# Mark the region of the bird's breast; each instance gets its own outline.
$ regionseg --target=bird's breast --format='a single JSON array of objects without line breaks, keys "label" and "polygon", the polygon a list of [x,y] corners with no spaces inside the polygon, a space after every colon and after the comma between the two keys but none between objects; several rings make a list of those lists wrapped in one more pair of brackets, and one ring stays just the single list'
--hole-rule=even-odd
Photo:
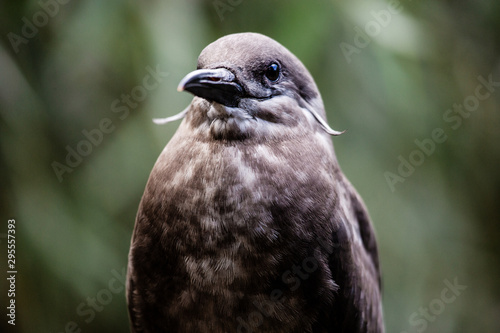
[{"label": "bird's breast", "polygon": [[[282,292],[282,299],[274,305],[276,312],[266,325],[275,325],[286,320],[291,326],[299,324],[287,314],[297,311],[307,311],[308,297],[314,298],[315,292],[331,295],[335,288],[326,264],[327,260],[320,255],[317,239],[331,233],[331,216],[336,201],[332,185],[332,153],[308,146],[300,140],[279,145],[269,143],[254,145],[231,142],[190,142],[173,138],[160,157],[153,170],[144,195],[138,219],[137,240],[141,237],[145,248],[155,248],[161,253],[156,256],[164,259],[150,265],[152,270],[159,269],[156,265],[168,265],[162,272],[161,279],[174,290],[162,296],[175,301],[170,309],[173,316],[204,310],[208,318],[235,318],[235,311],[252,312],[259,302],[268,301],[275,290]],[[291,275],[292,270],[312,260],[317,267],[303,285],[316,281],[308,296],[296,291],[297,278]]]},{"label": "bird's breast", "polygon": [[[272,249],[278,246],[284,226],[277,224],[272,213],[272,206],[276,204],[279,197],[276,179],[272,180],[274,171],[282,162],[263,148],[257,148],[250,151],[236,147],[213,148],[208,145],[197,149],[195,156],[184,168],[175,172],[165,186],[168,190],[166,201],[176,202],[165,213],[165,222],[172,231],[171,237],[165,237],[166,242],[173,241],[176,249],[182,258],[186,270],[193,284],[205,288],[213,285],[215,291],[218,287],[250,281],[255,272],[254,262],[271,269],[276,261]],[[255,158],[264,159],[259,163],[250,162]]]}]

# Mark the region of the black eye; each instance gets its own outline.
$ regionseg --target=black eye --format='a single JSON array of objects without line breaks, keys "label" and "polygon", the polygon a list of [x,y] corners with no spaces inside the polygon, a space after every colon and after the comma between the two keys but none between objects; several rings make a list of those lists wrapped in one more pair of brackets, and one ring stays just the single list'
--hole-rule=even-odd
[{"label": "black eye", "polygon": [[265,75],[271,82],[275,82],[279,79],[280,75],[280,66],[276,63],[271,63],[266,70]]}]

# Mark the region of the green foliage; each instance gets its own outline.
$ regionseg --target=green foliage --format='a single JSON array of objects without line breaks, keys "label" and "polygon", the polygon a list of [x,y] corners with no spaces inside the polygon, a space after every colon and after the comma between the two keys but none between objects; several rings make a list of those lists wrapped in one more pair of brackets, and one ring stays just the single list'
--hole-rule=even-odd
[{"label": "green foliage", "polygon": [[[194,1],[65,1],[9,1],[0,4],[0,186],[2,227],[10,217],[17,220],[17,326],[8,325],[4,317],[0,322],[1,332],[62,332],[76,324],[83,332],[128,331],[128,321],[120,274],[125,267],[136,210],[151,168],[178,125],[155,126],[150,119],[176,114],[190,102],[190,96],[176,92],[177,82],[196,66],[196,58],[203,47],[224,34],[245,31],[261,32],[275,38],[297,55],[311,71],[322,93],[332,128],[348,132],[333,139],[341,166],[366,201],[377,230],[384,280],[384,303],[387,332],[498,332],[500,235],[498,203],[500,199],[500,113],[500,36],[499,3],[494,1],[462,1],[458,3],[426,1],[375,2],[359,1]],[[453,302],[443,304],[442,291],[454,278],[467,287]],[[5,226],[0,231],[2,259],[6,254]],[[7,304],[6,280],[2,278],[1,304]],[[435,141],[433,130],[441,128],[446,139]],[[430,308],[427,318],[422,308]]]}]

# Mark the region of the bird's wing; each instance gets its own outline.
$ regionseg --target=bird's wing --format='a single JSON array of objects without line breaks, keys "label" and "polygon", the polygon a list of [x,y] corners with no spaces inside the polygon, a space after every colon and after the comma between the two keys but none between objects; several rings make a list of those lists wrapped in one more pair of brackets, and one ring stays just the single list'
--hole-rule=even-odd
[{"label": "bird's wing", "polygon": [[330,257],[329,264],[334,281],[340,286],[334,305],[335,317],[338,321],[336,325],[342,328],[340,332],[384,332],[383,325],[381,302],[381,283],[378,253],[374,230],[366,208],[358,193],[345,177],[343,177],[342,192],[339,197],[343,220],[332,236],[336,250]]},{"label": "bird's wing", "polygon": [[127,279],[127,301],[130,325],[132,333],[137,333],[142,331],[138,323],[140,320],[141,315],[139,309],[136,305],[139,297],[141,297],[137,293],[135,285],[133,278],[130,265],[129,264],[129,269]]},{"label": "bird's wing", "polygon": [[142,324],[144,320],[142,312],[144,301],[137,289],[137,275],[134,269],[134,256],[135,244],[134,240],[136,239],[138,231],[138,226],[142,213],[142,201],[141,203],[136,220],[132,237],[127,271],[126,294],[131,332],[136,333],[144,332],[143,326]]},{"label": "bird's wing", "polygon": [[378,250],[376,241],[374,228],[366,207],[362,199],[355,189],[349,184],[350,188],[351,206],[355,217],[359,227],[360,236],[365,250],[371,259],[371,265],[373,266],[370,270],[378,282],[379,287],[381,290],[381,277],[379,263]]}]

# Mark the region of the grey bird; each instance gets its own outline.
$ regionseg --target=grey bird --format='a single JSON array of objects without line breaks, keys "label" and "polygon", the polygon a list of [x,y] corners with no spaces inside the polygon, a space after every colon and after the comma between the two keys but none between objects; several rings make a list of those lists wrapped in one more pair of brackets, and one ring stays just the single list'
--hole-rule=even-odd
[{"label": "grey bird", "polygon": [[328,126],[321,96],[311,75],[302,63],[282,45],[270,38],[257,33],[242,33],[225,36],[208,45],[199,56],[197,69],[181,80],[178,90],[195,94],[190,105],[177,116],[167,118],[164,122],[184,118],[177,131],[163,150],[152,170],[138,210],[130,248],[127,284],[127,299],[132,332],[284,332],[288,333],[321,332],[384,332],[379,262],[374,231],[366,209],[360,197],[339,168],[330,135],[341,135]]}]

